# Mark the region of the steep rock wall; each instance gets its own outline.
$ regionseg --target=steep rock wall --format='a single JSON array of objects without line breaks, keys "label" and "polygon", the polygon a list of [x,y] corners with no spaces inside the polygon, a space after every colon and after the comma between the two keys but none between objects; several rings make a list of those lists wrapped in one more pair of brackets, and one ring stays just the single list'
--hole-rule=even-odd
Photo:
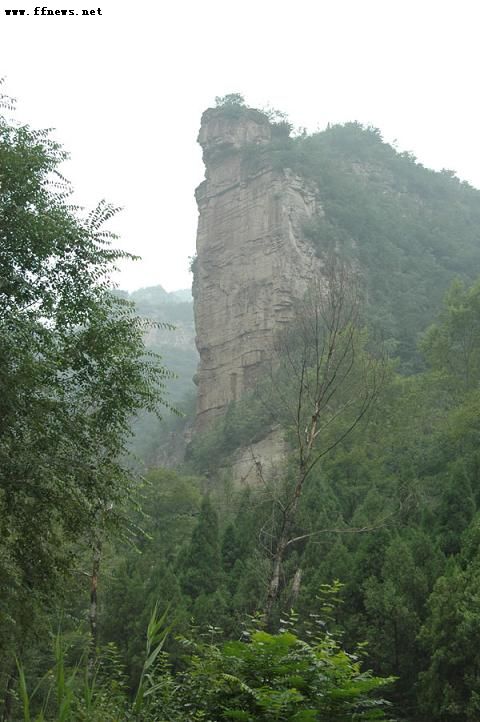
[{"label": "steep rock wall", "polygon": [[199,215],[193,294],[197,344],[200,360],[196,381],[198,388],[196,430],[202,430],[219,415],[223,414],[228,404],[253,387],[270,350],[274,333],[291,318],[293,300],[302,296],[312,276],[318,272],[319,261],[303,234],[304,223],[315,214],[321,213],[314,188],[291,171],[275,170],[267,162],[253,165],[248,161],[271,141],[272,128],[266,116],[257,111],[247,110],[232,117],[221,108],[207,110],[203,115],[199,139],[204,155],[206,178],[196,191]]}]

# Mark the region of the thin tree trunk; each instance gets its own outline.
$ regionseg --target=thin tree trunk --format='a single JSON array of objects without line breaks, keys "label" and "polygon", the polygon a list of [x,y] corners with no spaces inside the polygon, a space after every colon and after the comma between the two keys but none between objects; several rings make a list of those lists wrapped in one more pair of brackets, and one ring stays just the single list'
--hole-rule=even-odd
[{"label": "thin tree trunk", "polygon": [[298,598],[300,590],[302,575],[302,569],[299,567],[295,572],[292,584],[291,606],[294,606]]},{"label": "thin tree trunk", "polygon": [[300,472],[294,490],[290,504],[285,507],[283,511],[283,518],[278,540],[272,561],[271,572],[268,584],[267,595],[265,606],[265,616],[268,629],[273,630],[273,613],[275,605],[279,598],[280,594],[280,583],[285,553],[290,541],[290,533],[294,526],[300,497],[306,475],[303,462],[300,468]]},{"label": "thin tree trunk", "polygon": [[94,535],[92,562],[92,572],[90,582],[90,607],[89,611],[90,633],[91,637],[90,642],[89,667],[91,668],[94,664],[96,659],[98,642],[98,604],[97,591],[101,557],[102,545],[100,534],[97,529]]},{"label": "thin tree trunk", "polygon": [[272,561],[271,572],[268,585],[267,596],[265,604],[265,615],[267,628],[271,630],[273,626],[273,612],[280,593],[280,580],[286,546],[287,540],[286,535],[282,535],[282,538],[280,539]]},{"label": "thin tree trunk", "polygon": [[2,722],[11,722],[12,718],[13,708],[13,704],[14,696],[13,689],[17,675],[17,669],[16,665],[14,665],[9,675],[6,683],[4,696],[2,718]]}]

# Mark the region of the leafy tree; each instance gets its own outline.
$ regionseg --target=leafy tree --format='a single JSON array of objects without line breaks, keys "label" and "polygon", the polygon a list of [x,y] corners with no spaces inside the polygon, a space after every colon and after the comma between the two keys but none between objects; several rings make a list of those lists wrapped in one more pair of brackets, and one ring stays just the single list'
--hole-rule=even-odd
[{"label": "leafy tree", "polygon": [[286,722],[305,722],[323,719],[334,721],[385,719],[385,703],[376,694],[382,685],[393,680],[379,678],[361,670],[360,657],[347,654],[331,636],[327,635],[308,641],[303,640],[288,630],[275,635],[255,630],[246,641],[230,641],[218,646],[213,644],[197,645],[189,667],[184,675],[180,689],[184,708],[189,710],[192,719],[241,720],[246,722],[274,720]]},{"label": "leafy tree", "polygon": [[156,356],[146,354],[143,342],[145,326],[128,304],[109,293],[109,274],[118,260],[131,256],[110,247],[114,236],[103,228],[117,210],[104,202],[87,215],[69,204],[70,187],[58,171],[67,154],[45,132],[12,122],[0,113],[0,532],[2,539],[0,578],[8,582],[0,587],[0,638],[8,673],[13,665],[12,648],[20,652],[28,630],[34,628],[38,610],[52,607],[66,576],[74,570],[76,555],[94,528],[119,525],[133,483],[123,455],[132,417],[141,407],[154,411],[163,399],[163,386],[168,374]]}]

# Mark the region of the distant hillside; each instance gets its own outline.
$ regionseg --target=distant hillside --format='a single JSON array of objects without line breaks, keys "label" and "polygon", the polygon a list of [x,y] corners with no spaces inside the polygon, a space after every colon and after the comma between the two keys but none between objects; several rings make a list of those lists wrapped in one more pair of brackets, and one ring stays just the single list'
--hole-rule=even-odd
[{"label": "distant hillside", "polygon": [[419,336],[433,319],[448,285],[457,276],[470,283],[480,272],[480,192],[448,170],[437,172],[426,168],[407,152],[400,153],[383,141],[379,129],[363,127],[356,122],[334,126],[310,136],[280,137],[250,156],[248,163],[271,163],[280,168],[289,168],[316,184],[323,213],[303,229],[320,257],[334,246],[359,259],[365,276],[368,294],[369,316],[380,325],[385,336],[395,343],[400,357],[407,366],[417,363],[416,349]]},{"label": "distant hillside", "polygon": [[157,286],[145,287],[132,292],[129,296],[130,300],[134,301],[137,305],[143,309],[145,313],[150,310],[153,314],[157,312],[159,305],[167,304],[192,303],[192,296],[191,289],[183,289],[170,292],[165,291],[161,285],[155,285]]},{"label": "distant hillside", "polygon": [[165,364],[177,377],[169,382],[169,392],[171,401],[175,403],[179,401],[189,392],[194,390],[192,378],[196,370],[198,359],[195,343],[195,331],[193,317],[193,308],[191,290],[186,289],[170,292],[165,291],[161,285],[143,288],[132,292],[118,291],[119,295],[134,302],[140,315],[158,323],[174,325],[175,329],[163,328],[150,328],[146,341],[150,349],[161,354]]},{"label": "distant hillside", "polygon": [[[189,415],[193,412],[193,407],[196,390],[192,380],[197,368],[198,356],[195,344],[195,334],[192,297],[190,289],[186,289],[170,292],[165,291],[161,285],[139,289],[131,293],[124,291],[115,291],[122,297],[134,302],[140,316],[162,324],[171,324],[174,328],[151,328],[147,334],[146,343],[149,349],[160,354],[166,367],[176,375],[167,382],[167,399],[177,409]],[[157,464],[169,465],[183,454],[183,433],[175,431],[183,426],[186,417],[176,417],[171,413],[163,411],[161,421],[153,414],[144,412],[136,419],[133,427],[134,435],[132,442],[132,449],[137,456],[140,464],[148,467]]]}]

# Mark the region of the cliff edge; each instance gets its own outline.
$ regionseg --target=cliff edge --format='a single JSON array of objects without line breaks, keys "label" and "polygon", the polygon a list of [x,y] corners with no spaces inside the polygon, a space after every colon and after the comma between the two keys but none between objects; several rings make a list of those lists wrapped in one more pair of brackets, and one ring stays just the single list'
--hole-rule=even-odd
[{"label": "cliff edge", "polygon": [[200,360],[195,380],[199,389],[195,430],[202,431],[217,417],[224,413],[229,403],[253,388],[265,361],[269,358],[273,338],[277,330],[291,319],[293,300],[302,296],[311,278],[318,273],[320,262],[311,245],[304,237],[303,229],[308,220],[321,213],[314,185],[288,170],[273,169],[265,151],[271,142],[274,127],[262,112],[240,106],[208,109],[203,115],[198,140],[202,148],[206,170],[205,179],[196,190],[199,215],[193,290],[196,339]]}]

